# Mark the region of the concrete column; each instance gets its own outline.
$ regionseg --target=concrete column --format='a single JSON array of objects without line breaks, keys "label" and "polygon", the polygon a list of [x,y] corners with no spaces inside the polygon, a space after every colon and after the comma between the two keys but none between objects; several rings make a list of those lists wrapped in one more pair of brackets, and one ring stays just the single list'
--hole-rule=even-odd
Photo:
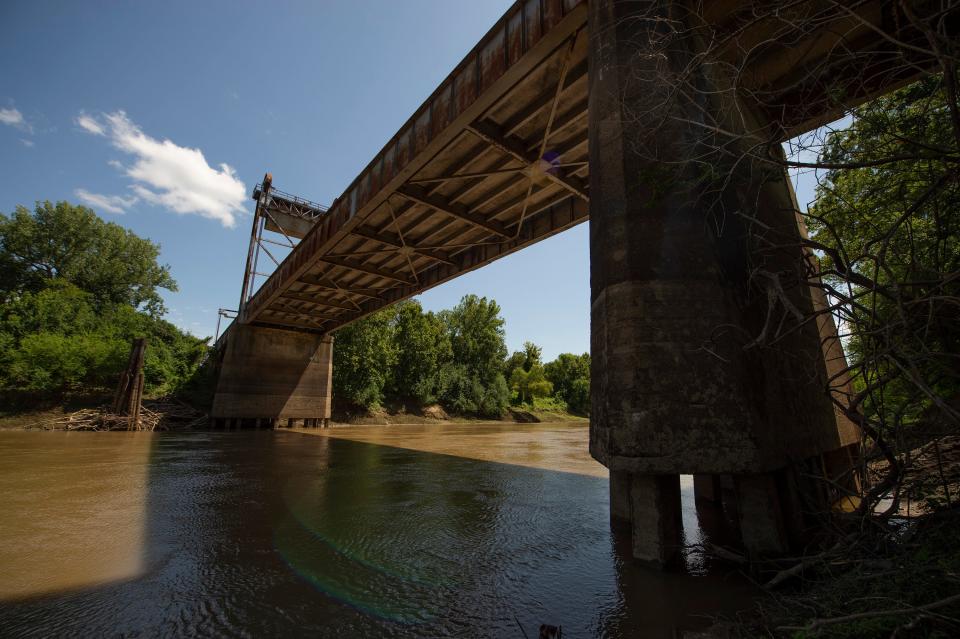
[{"label": "concrete column", "polygon": [[[661,35],[662,25],[640,11],[656,3],[599,0],[590,4],[589,101],[591,301],[591,454],[611,469],[648,474],[728,471],[737,466],[748,467],[757,458],[757,415],[750,402],[750,378],[735,328],[741,325],[734,282],[729,282],[718,255],[736,252],[736,246],[720,246],[702,195],[702,169],[687,161],[696,151],[701,131],[683,121],[698,118],[696,106],[677,96],[662,76],[672,63],[680,70],[693,56],[693,43],[677,41],[671,58],[646,57],[641,45]],[[663,3],[662,19],[682,19],[685,11],[676,3]]]},{"label": "concrete column", "polygon": [[[756,143],[752,132],[764,130],[718,65],[692,63],[702,51],[695,6],[682,3],[624,0],[590,1],[589,110],[591,293],[591,454],[611,470],[611,514],[623,511],[616,472],[637,476],[734,474],[743,476],[779,472],[797,462],[850,443],[852,433],[838,421],[824,389],[827,377],[826,355],[836,365],[838,343],[834,338],[825,352],[820,336],[832,327],[806,321],[822,303],[808,287],[795,284],[806,276],[793,192],[784,172],[735,153]],[[745,532],[744,538],[757,552],[784,545],[770,532],[781,513],[759,511],[774,507],[764,486],[747,479],[742,491],[741,525],[757,517],[757,531]],[[776,293],[773,316],[781,331],[774,343],[754,342],[767,324],[771,291]],[[744,132],[740,141],[726,139],[727,154],[716,153],[719,130]]]},{"label": "concrete column", "polygon": [[330,418],[331,410],[333,337],[310,333],[239,324],[230,327],[211,412],[213,417],[233,420],[239,424],[242,419],[249,419],[254,426],[271,424],[274,419],[310,419],[315,421]]},{"label": "concrete column", "polygon": [[719,505],[722,503],[722,486],[720,476],[715,474],[694,474],[694,495],[697,502],[704,501]]},{"label": "concrete column", "polygon": [[632,554],[634,558],[658,568],[663,568],[675,563],[679,556],[683,544],[680,481],[679,475],[647,475],[635,474],[631,476],[630,489]]},{"label": "concrete column", "polygon": [[631,506],[630,495],[631,475],[627,472],[611,470],[609,474],[610,506],[610,514],[611,520],[621,522],[630,522],[631,518]]},{"label": "concrete column", "polygon": [[740,529],[745,548],[753,555],[774,555],[784,553],[789,549],[789,540],[783,503],[778,494],[777,482],[774,475],[770,473],[739,475],[734,477],[736,485]]}]

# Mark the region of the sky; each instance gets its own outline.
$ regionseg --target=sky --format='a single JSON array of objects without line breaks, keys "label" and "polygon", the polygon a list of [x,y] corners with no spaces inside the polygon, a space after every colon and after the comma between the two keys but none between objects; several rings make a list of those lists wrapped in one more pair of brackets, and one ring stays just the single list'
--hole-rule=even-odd
[{"label": "sky", "polygon": [[[5,0],[0,11],[0,212],[44,200],[83,203],[104,217],[162,245],[161,262],[169,264],[180,290],[164,294],[170,321],[200,337],[214,334],[218,308],[237,308],[254,204],[250,192],[268,171],[277,188],[324,204],[334,200],[511,4],[509,0],[454,2],[447,0],[280,2],[54,2],[42,0]],[[563,352],[589,352],[589,228],[584,224],[427,292],[418,298],[428,311],[451,307],[469,292],[497,300],[506,321],[506,345],[513,352],[529,339],[542,347],[546,361]],[[811,187],[800,180],[800,202],[812,199]]]}]

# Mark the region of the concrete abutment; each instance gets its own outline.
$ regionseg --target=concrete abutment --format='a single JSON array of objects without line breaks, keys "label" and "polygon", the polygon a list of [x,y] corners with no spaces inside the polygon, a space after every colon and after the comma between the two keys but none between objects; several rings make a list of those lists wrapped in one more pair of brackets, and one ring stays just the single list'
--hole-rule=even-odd
[{"label": "concrete abutment", "polygon": [[315,428],[328,426],[331,414],[333,336],[259,326],[236,324],[230,327],[222,356],[211,416],[215,427],[219,424],[226,428],[254,427],[261,428],[296,427]]}]

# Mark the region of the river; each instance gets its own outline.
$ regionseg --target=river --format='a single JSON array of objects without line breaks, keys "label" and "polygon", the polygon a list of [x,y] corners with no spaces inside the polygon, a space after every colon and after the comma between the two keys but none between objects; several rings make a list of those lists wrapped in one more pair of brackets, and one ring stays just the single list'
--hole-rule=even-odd
[{"label": "river", "polygon": [[[0,432],[0,634],[19,637],[73,636],[504,637],[536,637],[540,623],[562,624],[565,637],[678,637],[707,626],[709,617],[729,615],[752,605],[751,587],[734,577],[711,574],[661,574],[632,564],[626,538],[610,531],[606,470],[589,457],[585,424],[456,424],[423,426],[341,427],[318,431],[138,433]],[[684,523],[688,543],[700,538],[689,480],[684,482]]]}]

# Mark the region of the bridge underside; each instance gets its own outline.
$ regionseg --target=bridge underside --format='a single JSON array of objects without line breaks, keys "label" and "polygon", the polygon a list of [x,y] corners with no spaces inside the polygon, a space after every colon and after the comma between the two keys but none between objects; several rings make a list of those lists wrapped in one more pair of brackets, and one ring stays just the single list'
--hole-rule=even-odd
[{"label": "bridge underside", "polygon": [[[388,304],[411,296],[573,226],[588,219],[587,82],[587,40],[584,5],[552,2],[515,7],[488,35],[323,216],[292,253],[241,311],[242,322],[328,332]],[[266,217],[286,201],[262,189],[257,206]]]},{"label": "bridge underside", "polygon": [[[591,453],[611,469],[611,515],[632,522],[634,555],[658,564],[668,564],[679,544],[679,473],[695,473],[703,495],[725,485],[735,493],[743,539],[751,550],[770,553],[785,549],[802,528],[803,474],[849,469],[849,448],[860,440],[856,428],[838,417],[823,388],[845,365],[830,315],[797,326],[775,349],[747,345],[742,335],[757,336],[765,327],[769,298],[753,277],[758,270],[798,282],[783,297],[808,318],[826,305],[819,291],[806,287],[795,200],[787,177],[753,161],[711,164],[717,180],[703,189],[704,174],[689,172],[705,129],[742,138],[727,149],[759,140],[772,144],[838,118],[847,108],[917,77],[932,66],[915,45],[924,35],[905,23],[896,2],[864,1],[851,8],[825,1],[788,2],[787,14],[765,13],[746,0],[697,4],[567,0],[519,0],[327,210],[273,190],[268,179],[257,191],[256,224],[301,240],[252,297],[245,282],[238,326],[285,334],[324,334],[589,219],[591,223],[592,379]],[[256,396],[258,374],[267,380],[278,363],[262,353],[229,347],[238,327],[230,327],[220,377]],[[748,231],[755,221],[778,236],[779,251],[757,252]],[[289,380],[307,379],[319,360],[288,357]],[[663,78],[691,78],[695,91],[672,91]],[[219,391],[213,417],[229,416],[227,393]],[[274,401],[260,419],[289,418]]]}]

